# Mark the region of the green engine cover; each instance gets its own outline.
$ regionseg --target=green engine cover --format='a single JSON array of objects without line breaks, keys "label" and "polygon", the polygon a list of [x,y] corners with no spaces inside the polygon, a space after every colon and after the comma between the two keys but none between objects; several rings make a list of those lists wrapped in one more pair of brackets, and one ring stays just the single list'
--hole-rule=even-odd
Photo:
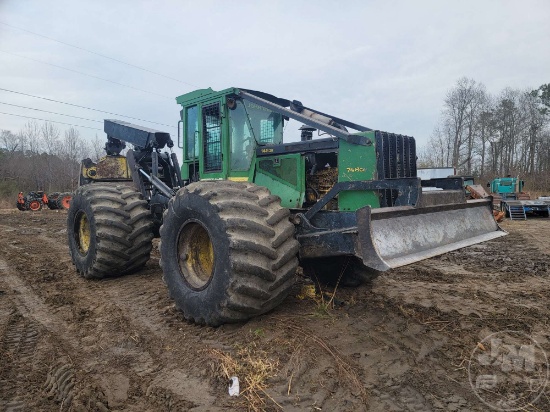
[{"label": "green engine cover", "polygon": [[[340,138],[339,146],[338,165],[338,182],[342,182],[368,180],[372,180],[376,178],[376,168],[377,164],[376,157],[376,152],[374,144],[367,146],[352,144]],[[338,194],[338,203],[340,211],[354,211],[367,205],[373,208],[380,208],[380,203],[379,198],[377,193],[372,191],[345,191]],[[374,131],[360,134],[367,137],[374,143]]]}]

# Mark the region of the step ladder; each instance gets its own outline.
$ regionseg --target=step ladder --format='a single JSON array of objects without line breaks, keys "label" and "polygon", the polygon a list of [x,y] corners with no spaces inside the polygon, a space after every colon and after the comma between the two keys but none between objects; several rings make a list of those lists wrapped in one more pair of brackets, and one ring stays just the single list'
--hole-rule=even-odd
[{"label": "step ladder", "polygon": [[509,205],[508,203],[507,208],[510,220],[525,220],[527,219],[525,211],[523,205]]}]

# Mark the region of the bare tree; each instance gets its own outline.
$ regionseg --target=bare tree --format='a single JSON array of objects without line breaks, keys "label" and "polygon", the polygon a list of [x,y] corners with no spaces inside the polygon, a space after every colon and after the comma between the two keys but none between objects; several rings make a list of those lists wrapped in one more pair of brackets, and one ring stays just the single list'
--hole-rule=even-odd
[{"label": "bare tree", "polygon": [[21,143],[17,136],[8,130],[2,130],[0,133],[0,144],[2,148],[6,150],[8,154],[12,154],[17,151],[22,149],[20,148]]},{"label": "bare tree", "polygon": [[78,130],[72,127],[64,132],[62,156],[65,175],[68,179],[66,183],[72,190],[76,189],[78,182],[78,178],[80,171],[80,163],[83,158],[87,156],[89,149],[87,144],[80,136]]},{"label": "bare tree", "polygon": [[474,174],[488,178],[510,174],[530,174],[537,177],[534,181],[535,185],[547,179],[541,173],[550,173],[550,85],[544,85],[533,91],[525,91],[507,88],[495,97],[490,96],[483,85],[471,79],[463,78],[447,93],[440,121],[429,141],[429,150],[421,151],[421,161],[435,165],[454,166],[461,173]]},{"label": "bare tree", "polygon": [[429,140],[428,147],[419,150],[419,167],[444,167],[448,164],[449,156],[449,140],[447,135],[442,131],[440,127],[436,127],[433,132]]},{"label": "bare tree", "polygon": [[458,80],[456,86],[448,92],[444,102],[443,117],[442,122],[447,133],[452,150],[452,166],[459,169],[466,165],[466,173],[470,174],[472,163],[471,161],[475,135],[474,130],[483,103],[486,98],[486,93],[483,85],[465,77]]},{"label": "bare tree", "polygon": [[21,138],[26,144],[25,150],[29,150],[30,154],[38,154],[41,148],[40,133],[40,127],[36,121],[30,121],[25,124],[23,128],[20,132]]},{"label": "bare tree", "polygon": [[44,122],[40,128],[40,132],[44,150],[50,155],[56,155],[60,153],[61,146],[59,141],[60,135],[60,131],[57,127],[50,123]]},{"label": "bare tree", "polygon": [[92,162],[96,162],[102,157],[106,154],[105,149],[105,140],[99,139],[100,138],[96,134],[94,139],[91,142],[91,151],[90,155]]}]

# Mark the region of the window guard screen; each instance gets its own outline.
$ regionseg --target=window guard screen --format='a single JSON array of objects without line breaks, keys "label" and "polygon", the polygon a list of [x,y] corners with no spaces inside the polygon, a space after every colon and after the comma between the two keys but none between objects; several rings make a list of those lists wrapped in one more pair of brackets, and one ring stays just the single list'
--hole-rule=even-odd
[{"label": "window guard screen", "polygon": [[222,157],[221,134],[221,126],[220,103],[213,103],[202,108],[203,127],[204,135],[203,143],[204,155],[204,171],[207,172],[222,171]]}]

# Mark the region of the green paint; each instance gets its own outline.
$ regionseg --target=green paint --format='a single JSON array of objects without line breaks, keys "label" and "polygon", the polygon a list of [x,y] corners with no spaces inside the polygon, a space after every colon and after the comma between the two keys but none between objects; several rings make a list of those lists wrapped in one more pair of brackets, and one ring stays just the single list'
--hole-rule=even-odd
[{"label": "green paint", "polygon": [[206,89],[201,89],[190,92],[180,96],[176,97],[176,102],[184,107],[203,102],[206,100],[223,97],[229,94],[233,94],[239,91],[235,88],[230,88],[222,90],[217,92],[210,88]]},{"label": "green paint", "polygon": [[[367,137],[371,140],[373,144],[369,146],[362,146],[349,143],[341,138],[339,144],[338,165],[338,182],[369,180],[374,180],[376,176],[376,166],[377,164],[375,146],[374,132],[366,132],[358,134]],[[373,208],[380,208],[378,193],[371,191],[346,191],[339,193],[338,198],[339,210],[344,211],[354,211],[367,205]]]},{"label": "green paint", "polygon": [[256,174],[254,180],[256,184],[266,187],[274,194],[281,197],[281,206],[291,208],[299,208],[303,204],[305,193],[305,162],[304,157],[299,154],[290,154],[288,155],[262,157],[256,160]]},{"label": "green paint", "polygon": [[[200,180],[247,180],[268,188],[272,193],[280,197],[282,206],[292,208],[301,208],[305,197],[305,159],[302,153],[256,158],[256,149],[258,144],[281,143],[282,131],[282,122],[275,117],[262,113],[271,111],[248,102],[245,108],[238,105],[231,110],[227,106],[227,97],[239,93],[238,89],[232,87],[218,92],[209,88],[194,91],[177,97],[176,101],[182,106],[183,154],[182,177],[186,179],[191,178],[190,171],[195,163]],[[341,139],[338,157],[338,182],[372,180],[376,178],[376,157],[374,132],[358,133],[370,139],[373,145],[367,146],[355,145]],[[376,208],[380,207],[378,193],[371,191],[345,191],[338,195],[339,211],[354,211],[366,205]],[[219,135],[219,145],[211,152],[222,154],[216,160],[205,164],[205,152],[209,142],[216,142]],[[214,120],[210,117],[205,117],[204,109],[214,104],[219,110]]]}]

